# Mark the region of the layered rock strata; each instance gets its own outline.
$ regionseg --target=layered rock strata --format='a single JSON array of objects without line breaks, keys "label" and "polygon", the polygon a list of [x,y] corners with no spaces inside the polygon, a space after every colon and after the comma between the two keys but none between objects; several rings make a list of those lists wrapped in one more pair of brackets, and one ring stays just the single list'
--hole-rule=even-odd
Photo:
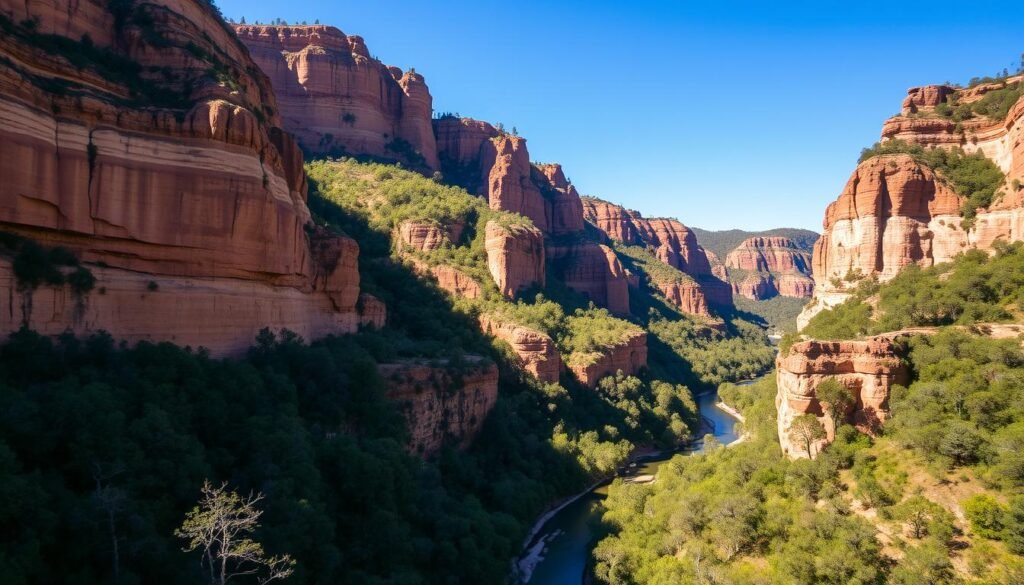
[{"label": "layered rock strata", "polygon": [[306,337],[353,331],[358,325],[358,248],[353,240],[305,229],[310,220],[301,152],[283,130],[270,84],[232,33],[207,4],[185,0],[161,0],[135,4],[116,14],[103,2],[0,3],[5,32],[0,45],[0,229],[71,250],[97,275],[97,288],[82,298],[69,300],[67,290],[43,288],[31,293],[20,290],[7,262],[0,265],[0,280],[6,283],[8,306],[0,320],[1,329],[8,332],[25,324],[43,333],[107,331],[127,341],[162,340],[209,348],[215,356],[243,352],[261,327],[287,327]]},{"label": "layered rock strata", "polygon": [[836,380],[849,391],[853,400],[849,412],[843,413],[841,422],[851,422],[864,432],[875,433],[888,416],[888,401],[894,385],[907,385],[910,375],[909,368],[901,358],[899,346],[889,339],[880,337],[861,341],[804,341],[795,343],[787,353],[779,355],[776,361],[777,396],[776,400],[779,440],[785,454],[792,458],[808,457],[808,453],[804,443],[792,434],[791,424],[796,417],[810,413],[822,422],[827,436],[811,446],[811,456],[833,440],[833,423],[827,410],[818,400],[815,390],[825,380]]},{"label": "layered rock strata", "polygon": [[249,49],[253,59],[272,82],[285,129],[295,135],[304,149],[315,154],[343,154],[367,155],[400,160],[437,171],[439,167],[436,144],[432,126],[432,98],[423,77],[412,70],[406,72],[386,65],[372,57],[361,37],[346,34],[334,27],[318,25],[235,25],[236,34]]},{"label": "layered rock strata", "polygon": [[604,307],[613,313],[623,315],[629,315],[629,277],[615,253],[607,246],[590,242],[579,242],[567,244],[549,244],[546,249],[547,261],[556,275],[570,288],[580,293],[599,306]]},{"label": "layered rock strata", "polygon": [[685,311],[694,314],[708,316],[714,306],[730,306],[732,302],[731,287],[716,276],[706,252],[698,243],[694,233],[677,220],[660,218],[650,219],[642,217],[639,213],[599,199],[588,197],[583,199],[583,214],[585,219],[610,239],[627,245],[645,247],[660,261],[690,276],[695,283],[659,282],[652,278],[652,286],[662,291],[668,299]]},{"label": "layered rock strata", "polygon": [[484,315],[480,317],[480,325],[483,332],[508,343],[518,358],[520,366],[543,382],[557,383],[563,367],[560,355],[551,337],[544,333],[527,327],[508,322],[503,322],[498,318],[492,316]]},{"label": "layered rock strata", "polygon": [[726,267],[743,274],[742,279],[733,281],[733,292],[753,300],[762,300],[778,295],[801,298],[806,298],[812,296],[814,283],[811,277],[812,267],[811,255],[797,247],[793,241],[784,237],[750,237],[727,255],[725,262]]},{"label": "layered rock strata", "polygon": [[961,252],[974,248],[990,250],[998,239],[1009,242],[1024,239],[1024,128],[1024,98],[1019,99],[999,121],[980,114],[957,123],[936,109],[943,103],[961,105],[977,102],[990,93],[1021,83],[1020,75],[998,83],[983,84],[965,90],[939,85],[911,89],[903,105],[903,112],[884,123],[882,140],[897,139],[926,146],[961,148],[969,153],[980,152],[993,161],[1008,177],[1001,194],[989,208],[978,210],[976,221],[963,226],[959,210],[964,202],[942,177],[905,155],[873,157],[859,165],[837,200],[827,208],[823,236],[815,245],[814,262],[815,295],[797,321],[801,328],[818,312],[846,300],[859,279],[873,277],[886,281],[910,263],[926,267],[949,260]]},{"label": "layered rock strata", "polygon": [[463,448],[468,446],[479,431],[497,400],[498,392],[498,371],[495,365],[480,358],[468,356],[469,364],[456,366],[451,364],[438,366],[416,361],[410,361],[379,365],[379,371],[385,382],[388,397],[400,404],[410,433],[409,452],[425,457],[434,456],[445,444]]}]

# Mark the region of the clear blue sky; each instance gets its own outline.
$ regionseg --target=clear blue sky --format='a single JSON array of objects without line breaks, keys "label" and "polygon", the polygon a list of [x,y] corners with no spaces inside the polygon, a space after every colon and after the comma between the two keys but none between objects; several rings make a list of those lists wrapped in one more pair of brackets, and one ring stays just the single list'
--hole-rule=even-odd
[{"label": "clear blue sky", "polygon": [[709,229],[803,227],[819,231],[825,206],[837,196],[854,168],[859,149],[877,140],[883,119],[897,112],[907,87],[992,74],[1017,61],[1024,48],[1024,13],[1019,2],[873,1],[847,2],[779,2],[520,0],[457,0],[438,2],[399,0],[325,1],[217,0],[225,15],[235,19],[321,22],[364,37],[371,52],[386,63],[425,74],[437,111],[451,111],[516,128],[527,138],[533,159],[561,163],[580,191],[634,207],[649,216],[674,216],[687,224]]}]

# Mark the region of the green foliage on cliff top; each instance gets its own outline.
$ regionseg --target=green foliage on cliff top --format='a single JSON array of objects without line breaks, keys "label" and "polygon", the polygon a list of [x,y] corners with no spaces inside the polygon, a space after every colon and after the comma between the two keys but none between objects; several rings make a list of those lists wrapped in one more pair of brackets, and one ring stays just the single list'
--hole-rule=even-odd
[{"label": "green foliage on cliff top", "polygon": [[967,198],[961,208],[961,215],[968,220],[972,220],[976,215],[976,209],[987,208],[1001,196],[1006,179],[1005,175],[993,161],[980,152],[967,154],[961,149],[925,148],[918,144],[909,143],[899,140],[887,140],[862,150],[859,162],[863,162],[876,156],[891,154],[908,154],[920,163],[936,171],[939,177],[948,181],[958,195]]},{"label": "green foliage on cliff top", "polygon": [[795,331],[796,327],[796,318],[808,301],[808,299],[779,296],[759,301],[755,301],[736,295],[733,300],[738,309],[757,315],[764,319],[771,333],[783,334]]},{"label": "green foliage on cliff top", "polygon": [[995,121],[1004,121],[1010,110],[1024,94],[1024,83],[1018,82],[1007,84],[1005,79],[999,80],[987,80],[986,83],[1002,83],[1004,87],[986,92],[981,99],[968,103],[958,103],[955,95],[947,97],[947,101],[935,107],[935,113],[942,117],[946,117],[958,122],[979,116],[983,116]]},{"label": "green foliage on cliff top", "polygon": [[593,308],[587,310],[578,309],[575,313],[567,318],[565,324],[565,332],[559,339],[559,345],[566,356],[565,361],[569,364],[587,364],[595,362],[606,349],[623,344],[631,338],[643,334],[643,329],[614,317],[605,309]]},{"label": "green foliage on cliff top", "polygon": [[823,311],[814,317],[802,333],[818,339],[846,339],[912,327],[958,325],[971,325],[988,322],[1012,321],[1024,302],[1024,244],[1018,242],[1010,245],[998,245],[994,257],[976,249],[960,255],[952,262],[924,269],[912,264],[890,281],[881,285],[863,280],[850,300],[830,310]]}]

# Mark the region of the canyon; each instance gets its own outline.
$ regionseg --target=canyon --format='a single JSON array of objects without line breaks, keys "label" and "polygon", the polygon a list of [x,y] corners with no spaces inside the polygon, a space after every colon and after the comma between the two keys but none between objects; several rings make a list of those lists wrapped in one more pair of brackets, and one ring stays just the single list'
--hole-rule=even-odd
[{"label": "canyon", "polygon": [[812,266],[811,255],[801,249],[789,238],[777,236],[749,238],[728,254],[724,263],[732,283],[733,293],[754,300],[762,300],[778,295],[797,298],[809,298],[813,295],[814,282],[810,275]]}]

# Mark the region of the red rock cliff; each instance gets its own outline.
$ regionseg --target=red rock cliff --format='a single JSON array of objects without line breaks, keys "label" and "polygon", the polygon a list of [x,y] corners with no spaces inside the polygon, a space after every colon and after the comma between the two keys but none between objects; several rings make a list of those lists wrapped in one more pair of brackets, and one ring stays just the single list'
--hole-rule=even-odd
[{"label": "red rock cliff", "polygon": [[639,213],[599,199],[587,197],[582,200],[584,218],[611,239],[629,245],[646,247],[662,262],[677,269],[693,278],[698,286],[688,286],[682,291],[678,285],[651,282],[684,311],[702,315],[709,315],[711,306],[727,306],[732,304],[730,287],[715,275],[706,252],[698,243],[694,233],[677,220],[661,218],[649,219],[642,217]]},{"label": "red rock cliff", "polygon": [[434,121],[439,156],[446,179],[464,187],[470,192],[485,198],[491,207],[524,215],[546,234],[559,235],[577,232],[583,229],[582,209],[577,191],[566,179],[560,166],[555,164],[532,165],[526,139],[500,131],[488,123],[464,118],[445,117]]},{"label": "red rock cliff", "polygon": [[346,35],[335,27],[318,25],[306,26],[235,25],[236,34],[248,47],[254,60],[270,79],[277,97],[285,129],[295,135],[306,150],[320,154],[339,152],[395,158],[411,163],[420,163],[434,170],[440,168],[432,125],[432,98],[423,77],[413,71],[403,72],[398,68],[386,66],[371,56],[362,38]]},{"label": "red rock cliff", "polygon": [[753,237],[744,241],[726,257],[725,264],[727,268],[750,273],[741,280],[733,284],[733,292],[754,300],[765,299],[777,295],[801,298],[811,297],[813,290],[813,281],[811,277],[811,255],[798,248],[794,242],[788,238],[777,236],[773,237]]},{"label": "red rock cliff", "polygon": [[601,378],[616,374],[619,370],[628,375],[636,374],[642,368],[646,367],[648,353],[646,332],[638,329],[621,343],[605,350],[599,354],[587,355],[573,355],[569,357],[567,367],[583,385],[594,388]]},{"label": "red rock cliff", "polygon": [[543,287],[545,282],[545,251],[543,234],[535,228],[522,225],[514,225],[504,226],[494,221],[488,221],[485,228],[485,246],[489,271],[503,296],[513,298],[520,292],[535,285]]},{"label": "red rock cliff", "polygon": [[498,399],[498,369],[493,363],[485,363],[470,355],[471,364],[454,369],[445,366],[437,367],[414,361],[380,365],[379,370],[387,385],[387,396],[401,404],[411,436],[408,447],[411,452],[426,457],[436,454],[444,444],[450,444],[463,448],[470,444]]},{"label": "red rock cliff", "polygon": [[803,414],[813,414],[823,422],[827,435],[825,439],[812,446],[812,453],[816,454],[821,447],[834,439],[832,424],[815,394],[816,387],[825,380],[834,379],[848,389],[854,399],[852,407],[843,420],[852,422],[865,432],[874,433],[888,416],[888,401],[893,385],[907,385],[910,371],[900,358],[898,347],[889,339],[875,338],[863,341],[805,341],[794,344],[787,354],[779,356],[776,361],[778,429],[780,444],[787,455],[794,458],[808,456],[805,447],[789,435],[793,419]]},{"label": "red rock cliff", "polygon": [[903,112],[883,125],[882,140],[897,139],[928,146],[963,149],[968,152],[980,152],[992,160],[1008,177],[1001,197],[987,209],[978,211],[977,220],[967,229],[962,228],[959,210],[962,201],[941,177],[906,156],[874,157],[859,165],[837,201],[826,210],[823,236],[816,244],[814,256],[815,297],[797,320],[801,328],[818,312],[848,299],[850,287],[859,276],[875,276],[884,281],[911,263],[927,266],[946,261],[969,248],[990,249],[996,240],[1014,241],[1024,239],[1024,190],[1013,187],[1024,178],[1024,97],[1011,107],[1005,118],[998,121],[979,114],[958,124],[936,109],[943,102],[964,105],[983,99],[988,93],[1023,82],[1019,75],[1000,83],[982,84],[966,90],[937,85],[911,89],[903,105]]},{"label": "red rock cliff", "polygon": [[551,337],[544,333],[527,327],[508,322],[503,322],[498,318],[484,315],[480,317],[480,325],[484,333],[491,335],[509,344],[517,356],[522,368],[544,382],[558,382],[560,373],[563,368],[560,355]]},{"label": "red rock cliff", "polygon": [[[66,289],[37,289],[28,315],[14,292],[0,295],[0,330],[10,331],[26,323],[44,333],[107,331],[125,340],[165,340],[207,347],[220,356],[245,349],[261,327],[290,328],[307,337],[354,330],[358,324],[358,248],[353,240],[305,230],[309,218],[301,153],[282,130],[271,86],[233,34],[206,3],[189,0],[138,1],[116,18],[105,2],[19,2],[0,0],[0,14],[6,26],[0,49],[0,227],[52,245],[65,245],[81,256],[97,277],[97,290],[77,300]],[[8,258],[0,261],[0,286],[16,289]],[[54,47],[47,34],[63,37],[74,62]]]}]

